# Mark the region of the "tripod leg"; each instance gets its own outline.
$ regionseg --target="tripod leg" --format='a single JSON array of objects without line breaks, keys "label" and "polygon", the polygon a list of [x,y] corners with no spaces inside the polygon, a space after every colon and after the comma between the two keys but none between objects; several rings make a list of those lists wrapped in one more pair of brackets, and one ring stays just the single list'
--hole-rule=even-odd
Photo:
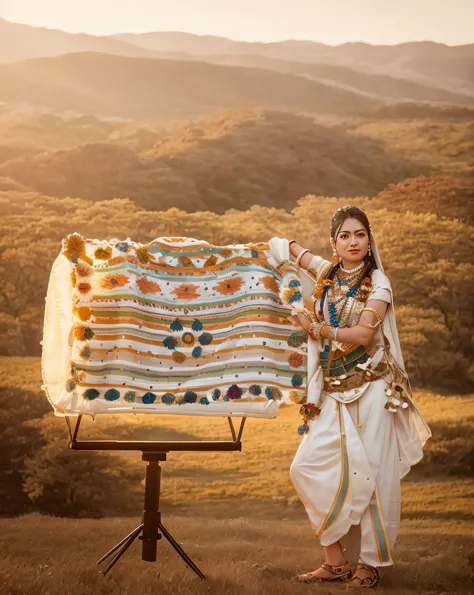
[{"label": "tripod leg", "polygon": [[115,564],[132,544],[133,542],[138,536],[141,530],[141,529],[135,532],[135,533],[130,535],[127,541],[122,545],[121,549],[117,552],[109,563],[106,567],[101,573],[105,576],[110,571]]},{"label": "tripod leg", "polygon": [[186,564],[190,566],[193,571],[202,579],[206,578],[205,576],[198,567],[184,551],[181,547],[174,539],[171,535],[160,522],[158,526],[167,540],[177,552],[185,562]]},{"label": "tripod leg", "polygon": [[97,565],[101,564],[104,561],[133,536],[135,538],[135,534],[140,532],[144,524],[140,524],[139,526],[134,529],[131,533],[124,538],[118,543],[108,552],[100,559],[96,562]]}]

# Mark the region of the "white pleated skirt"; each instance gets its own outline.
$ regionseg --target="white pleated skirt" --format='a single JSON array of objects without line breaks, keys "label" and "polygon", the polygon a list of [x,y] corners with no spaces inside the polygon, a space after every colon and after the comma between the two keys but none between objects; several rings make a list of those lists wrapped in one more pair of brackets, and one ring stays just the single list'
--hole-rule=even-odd
[{"label": "white pleated skirt", "polygon": [[358,400],[347,404],[325,395],[320,415],[309,422],[309,430],[303,437],[290,468],[290,475],[299,496],[305,507],[312,527],[324,547],[340,540],[346,557],[351,562],[362,561],[373,566],[388,566],[393,564],[391,552],[394,546],[399,527],[401,498],[400,482],[401,478],[399,451],[394,418],[400,413],[392,413],[383,407],[388,400],[385,394],[386,382],[383,378],[373,382]]}]

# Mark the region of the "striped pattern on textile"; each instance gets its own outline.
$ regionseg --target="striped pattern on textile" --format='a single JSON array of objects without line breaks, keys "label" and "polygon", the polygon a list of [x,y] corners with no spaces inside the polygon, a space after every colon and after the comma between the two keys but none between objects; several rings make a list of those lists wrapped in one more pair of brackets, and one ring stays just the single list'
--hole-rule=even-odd
[{"label": "striped pattern on textile", "polygon": [[290,324],[291,309],[279,298],[281,276],[266,258],[270,255],[268,243],[216,246],[194,238],[178,237],[160,237],[144,245],[127,240],[98,241],[73,233],[62,241],[62,250],[52,267],[46,300],[42,358],[43,388],[57,415],[135,412],[212,415],[242,415],[274,418],[280,403],[303,403],[306,391],[306,334]]}]

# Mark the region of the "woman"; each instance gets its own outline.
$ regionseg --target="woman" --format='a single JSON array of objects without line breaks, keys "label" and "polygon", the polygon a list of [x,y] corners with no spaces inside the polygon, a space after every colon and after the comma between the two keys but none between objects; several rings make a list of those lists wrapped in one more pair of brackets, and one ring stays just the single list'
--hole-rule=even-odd
[{"label": "woman", "polygon": [[[411,388],[406,375],[397,332],[390,281],[384,273],[366,213],[357,207],[347,206],[337,210],[331,218],[330,231],[333,256],[330,262],[312,254],[295,242],[273,237],[269,246],[283,276],[280,296],[292,307],[294,323],[302,326],[308,335],[308,378],[306,402],[302,409],[304,422],[298,431],[304,435],[290,469],[291,478],[325,553],[325,562],[317,570],[298,576],[304,582],[348,581],[349,586],[372,587],[379,581],[378,567],[393,565],[392,551],[398,531],[400,516],[400,480],[422,456],[422,447],[431,433],[411,399]],[[358,562],[355,571],[351,571],[351,562]]]}]

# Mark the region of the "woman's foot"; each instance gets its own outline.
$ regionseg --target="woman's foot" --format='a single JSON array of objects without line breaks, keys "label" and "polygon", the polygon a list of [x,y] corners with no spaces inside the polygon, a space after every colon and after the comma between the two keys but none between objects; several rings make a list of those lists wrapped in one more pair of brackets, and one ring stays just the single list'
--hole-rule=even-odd
[{"label": "woman's foot", "polygon": [[371,566],[364,563],[358,563],[356,569],[352,575],[348,580],[348,586],[355,587],[374,587],[377,583],[379,579],[379,573],[377,568]]},{"label": "woman's foot", "polygon": [[350,576],[351,568],[349,563],[345,562],[341,565],[331,565],[325,562],[316,570],[312,572],[299,575],[298,579],[303,582],[323,582],[345,580]]}]

